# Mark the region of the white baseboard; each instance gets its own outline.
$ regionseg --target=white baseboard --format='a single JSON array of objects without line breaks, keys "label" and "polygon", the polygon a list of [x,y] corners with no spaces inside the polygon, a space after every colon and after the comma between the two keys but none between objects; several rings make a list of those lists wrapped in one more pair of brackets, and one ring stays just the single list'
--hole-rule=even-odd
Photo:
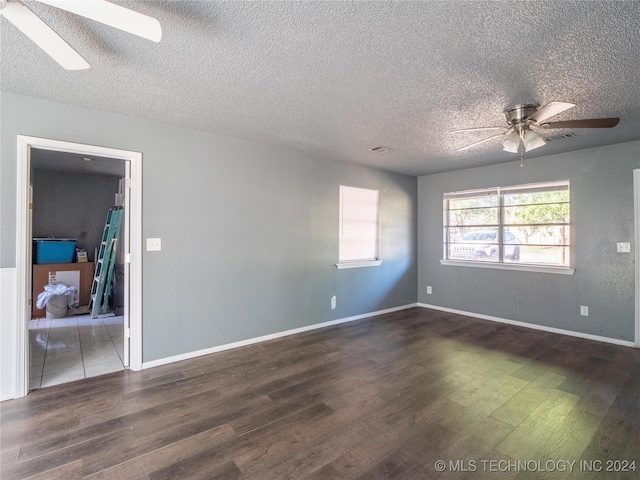
[{"label": "white baseboard", "polygon": [[414,303],[397,307],[334,320],[271,334],[240,341],[173,356],[142,363],[142,368],[145,369],[168,364],[231,349],[245,346],[270,340],[318,329],[380,315],[417,307],[418,303]]},{"label": "white baseboard", "polygon": [[490,321],[507,324],[554,333],[607,343],[629,347],[635,347],[635,343],[631,341],[620,340],[612,338],[589,334],[529,323],[512,320],[481,314],[453,309],[419,302],[417,305],[421,307],[451,313],[457,314]]}]

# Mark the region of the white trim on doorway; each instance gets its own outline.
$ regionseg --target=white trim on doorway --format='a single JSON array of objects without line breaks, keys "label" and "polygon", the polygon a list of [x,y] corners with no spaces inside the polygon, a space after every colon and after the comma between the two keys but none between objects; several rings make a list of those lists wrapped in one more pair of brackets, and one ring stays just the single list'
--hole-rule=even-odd
[{"label": "white trim on doorway", "polygon": [[142,153],[124,150],[21,135],[17,139],[16,260],[16,311],[17,325],[15,330],[16,378],[15,398],[28,394],[29,349],[28,321],[30,317],[29,292],[29,269],[31,262],[29,256],[31,239],[29,237],[29,210],[30,156],[32,148],[73,153],[89,156],[101,156],[130,162],[130,202],[128,210],[129,219],[127,223],[130,232],[124,237],[130,239],[128,249],[130,263],[125,264],[125,276],[129,283],[129,293],[125,297],[125,310],[128,314],[130,334],[130,367],[133,371],[142,369],[142,235],[141,227],[142,207]]},{"label": "white trim on doorway", "polygon": [[634,231],[635,285],[635,346],[640,349],[640,253],[639,249],[640,241],[640,169],[636,169],[633,171],[634,193]]}]

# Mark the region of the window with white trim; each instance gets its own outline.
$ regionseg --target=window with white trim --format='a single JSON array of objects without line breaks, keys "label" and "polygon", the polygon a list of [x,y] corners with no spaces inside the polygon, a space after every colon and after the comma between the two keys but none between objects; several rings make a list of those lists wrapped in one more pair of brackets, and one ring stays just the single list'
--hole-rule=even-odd
[{"label": "window with white trim", "polygon": [[339,264],[373,262],[379,264],[379,235],[378,212],[379,191],[347,186],[340,186],[339,213]]},{"label": "window with white trim", "polygon": [[570,261],[570,198],[569,181],[564,181],[446,193],[443,198],[444,210],[444,259],[459,261],[569,267]]}]

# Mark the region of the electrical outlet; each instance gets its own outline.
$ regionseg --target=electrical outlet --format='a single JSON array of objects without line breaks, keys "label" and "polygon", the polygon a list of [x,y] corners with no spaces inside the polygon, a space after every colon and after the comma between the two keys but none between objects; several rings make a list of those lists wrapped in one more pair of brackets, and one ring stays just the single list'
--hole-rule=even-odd
[{"label": "electrical outlet", "polygon": [[335,295],[331,299],[331,308],[333,311],[336,307],[337,300]]},{"label": "electrical outlet", "polygon": [[427,294],[432,294],[432,286],[427,286]]},{"label": "electrical outlet", "polygon": [[630,242],[617,242],[616,247],[617,245],[617,253],[630,253],[631,249],[630,244]]},{"label": "electrical outlet", "polygon": [[159,238],[147,238],[146,240],[147,246],[146,250],[149,251],[160,251],[161,249],[161,239]]},{"label": "electrical outlet", "polygon": [[583,316],[588,316],[589,314],[589,310],[588,306],[581,305],[580,308],[580,315]]}]

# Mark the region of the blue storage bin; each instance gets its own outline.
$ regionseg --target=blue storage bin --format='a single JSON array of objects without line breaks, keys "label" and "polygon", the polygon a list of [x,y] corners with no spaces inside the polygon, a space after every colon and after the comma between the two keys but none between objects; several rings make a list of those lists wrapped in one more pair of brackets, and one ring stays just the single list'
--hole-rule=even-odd
[{"label": "blue storage bin", "polygon": [[41,238],[33,238],[33,244],[34,264],[72,263],[74,258],[76,239]]}]

